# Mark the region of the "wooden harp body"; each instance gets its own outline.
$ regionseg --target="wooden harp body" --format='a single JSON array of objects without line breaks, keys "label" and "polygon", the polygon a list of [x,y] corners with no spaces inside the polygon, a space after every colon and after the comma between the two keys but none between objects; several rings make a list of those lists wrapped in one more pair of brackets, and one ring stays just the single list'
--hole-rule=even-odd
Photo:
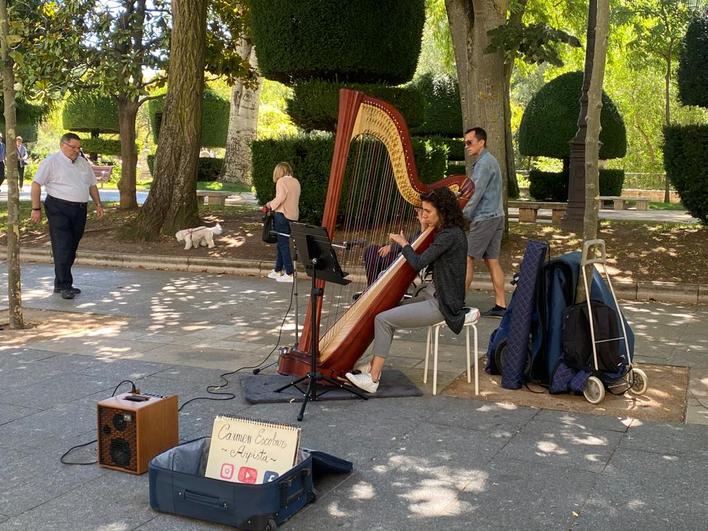
[{"label": "wooden harp body", "polygon": [[[322,221],[333,243],[343,244],[337,254],[343,270],[351,273],[352,283],[347,287],[328,284],[319,300],[316,331],[312,329],[310,303],[298,347],[281,356],[278,371],[282,374],[301,376],[310,372],[310,342],[313,333],[319,333],[318,371],[329,378],[340,378],[354,366],[374,338],[374,319],[377,314],[398,304],[417,275],[399,253],[373,283],[367,286],[363,272],[366,254],[373,245],[387,245],[389,233],[403,231],[408,237],[416,251],[422,252],[434,238],[432,229],[416,234],[417,223],[414,208],[421,205],[420,194],[445,185],[458,195],[461,207],[469,200],[474,189],[472,182],[463,175],[452,176],[427,185],[418,178],[413,147],[404,119],[394,107],[385,102],[356,91],[341,89],[340,94],[337,131]],[[324,288],[324,282],[318,280],[318,287]]]}]

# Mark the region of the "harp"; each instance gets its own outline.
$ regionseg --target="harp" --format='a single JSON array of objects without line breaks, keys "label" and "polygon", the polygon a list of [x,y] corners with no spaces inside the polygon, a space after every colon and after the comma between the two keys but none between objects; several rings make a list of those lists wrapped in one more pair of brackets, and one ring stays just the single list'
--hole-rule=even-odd
[{"label": "harp", "polygon": [[[310,371],[308,350],[312,335],[320,333],[317,371],[330,378],[340,378],[354,367],[373,339],[375,315],[398,304],[417,274],[400,255],[367,287],[363,273],[364,251],[370,245],[386,245],[389,233],[402,231],[410,238],[417,224],[413,207],[421,206],[420,195],[438,187],[448,187],[458,195],[461,206],[467,202],[474,189],[472,182],[463,175],[452,176],[426,185],[419,179],[414,158],[413,146],[404,119],[394,107],[385,102],[356,91],[341,89],[339,100],[338,122],[322,222],[333,242],[342,242],[338,247],[338,260],[353,282],[346,286],[328,285],[319,301],[316,329],[312,329],[310,304],[298,347],[280,356],[278,373],[300,377]],[[426,229],[411,243],[418,253],[427,248],[433,237],[433,229]],[[324,288],[324,282],[319,281],[319,288]]]}]

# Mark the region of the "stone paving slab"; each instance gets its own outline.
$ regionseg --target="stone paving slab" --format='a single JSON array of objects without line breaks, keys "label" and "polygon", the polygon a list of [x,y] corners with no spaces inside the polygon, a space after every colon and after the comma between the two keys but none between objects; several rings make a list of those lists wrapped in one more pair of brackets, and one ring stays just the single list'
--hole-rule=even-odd
[{"label": "stone paving slab", "polygon": [[[705,480],[707,470],[704,459],[695,459],[688,455],[659,457],[654,454],[620,448],[614,455],[579,517],[573,525],[573,529],[583,530],[608,529],[633,529],[660,530],[671,529],[690,530],[705,529],[708,506],[704,488],[699,487]],[[636,470],[642,470],[641,476],[637,477]]]},{"label": "stone paving slab", "polygon": [[564,425],[549,421],[532,419],[504,448],[498,457],[520,460],[535,464],[550,464],[566,466],[573,470],[583,470],[593,472],[599,472],[603,470],[622,439],[623,435],[615,431],[606,431],[595,429],[585,429],[575,425]]}]

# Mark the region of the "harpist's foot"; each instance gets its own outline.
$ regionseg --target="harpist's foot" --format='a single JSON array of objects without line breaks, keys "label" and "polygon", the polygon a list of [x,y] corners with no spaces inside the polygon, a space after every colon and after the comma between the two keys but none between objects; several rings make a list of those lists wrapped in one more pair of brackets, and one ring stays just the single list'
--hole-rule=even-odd
[{"label": "harpist's foot", "polygon": [[376,392],[379,386],[379,382],[374,382],[370,374],[366,373],[355,374],[351,373],[346,373],[346,378],[355,386],[367,392],[372,394]]}]

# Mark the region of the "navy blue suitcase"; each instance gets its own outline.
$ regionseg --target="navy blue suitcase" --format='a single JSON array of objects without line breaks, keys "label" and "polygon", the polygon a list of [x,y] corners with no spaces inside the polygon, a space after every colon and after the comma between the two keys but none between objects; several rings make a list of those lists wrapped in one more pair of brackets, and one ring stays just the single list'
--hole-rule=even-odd
[{"label": "navy blue suitcase", "polygon": [[313,460],[309,452],[304,452],[303,460],[289,471],[270,483],[254,485],[228,482],[204,477],[210,441],[210,437],[203,437],[177,446],[153,458],[149,464],[149,483],[150,505],[154,510],[232,526],[241,529],[271,531],[287,520],[303,507],[316,499],[313,484]]}]

